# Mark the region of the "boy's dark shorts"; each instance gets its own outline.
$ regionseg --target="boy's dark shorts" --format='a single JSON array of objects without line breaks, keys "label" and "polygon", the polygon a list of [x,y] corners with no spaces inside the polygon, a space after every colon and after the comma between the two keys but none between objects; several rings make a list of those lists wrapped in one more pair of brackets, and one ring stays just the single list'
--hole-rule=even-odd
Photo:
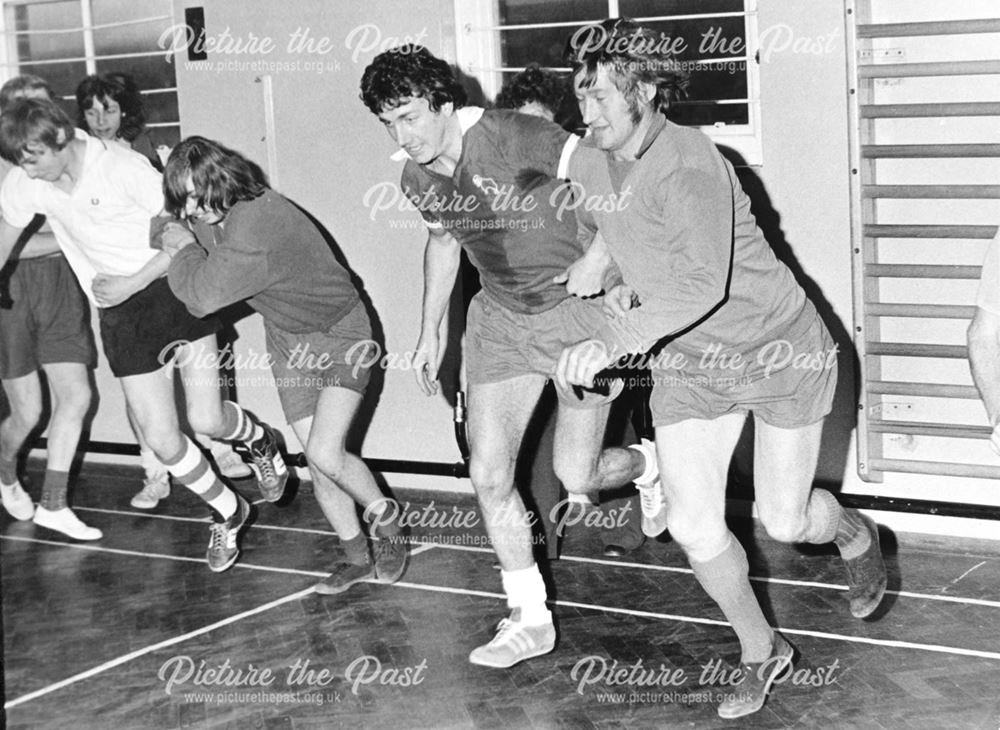
[{"label": "boy's dark shorts", "polygon": [[372,340],[371,325],[364,303],[358,301],[353,308],[325,332],[291,333],[277,327],[265,320],[266,343],[280,402],[289,425],[313,416],[322,390],[329,387],[345,388],[363,395],[370,379],[370,370],[377,351]]},{"label": "boy's dark shorts", "polygon": [[96,362],[96,351],[90,324],[90,307],[70,267],[62,254],[37,258],[18,260],[11,276],[9,290],[13,304],[11,309],[0,309],[0,379],[14,379],[30,374],[46,364],[63,363],[79,363],[92,367]]},{"label": "boy's dark shorts", "polygon": [[220,321],[212,315],[201,320],[189,313],[185,305],[172,292],[165,277],[161,277],[123,303],[113,307],[100,309],[100,331],[105,354],[115,377],[124,377],[144,374],[157,371],[170,361],[179,346],[217,333],[221,327]]}]

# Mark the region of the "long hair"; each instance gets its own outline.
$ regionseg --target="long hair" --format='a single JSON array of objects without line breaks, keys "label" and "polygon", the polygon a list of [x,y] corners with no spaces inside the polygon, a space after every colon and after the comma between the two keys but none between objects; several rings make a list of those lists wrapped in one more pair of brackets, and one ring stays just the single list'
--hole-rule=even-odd
[{"label": "long hair", "polygon": [[595,82],[599,66],[608,68],[610,79],[632,104],[638,99],[638,83],[647,83],[656,87],[656,96],[653,101],[653,108],[665,114],[673,101],[684,96],[689,82],[689,75],[671,55],[660,50],[666,40],[654,31],[640,26],[626,18],[614,18],[579,28],[569,40],[564,55],[571,66],[573,79],[583,72],[582,87],[589,88]]},{"label": "long hair", "polygon": [[377,115],[389,109],[393,109],[415,97],[426,98],[431,111],[438,112],[442,105],[451,102],[456,109],[464,106],[467,99],[466,92],[457,80],[451,67],[447,62],[434,56],[422,45],[405,44],[379,54],[366,68],[362,76],[360,97],[372,113]]},{"label": "long hair", "polygon": [[190,136],[174,148],[167,161],[163,176],[163,188],[167,212],[179,218],[185,217],[186,203],[188,198],[187,181],[191,179],[194,189],[194,199],[198,207],[215,211],[224,215],[239,201],[253,200],[263,194],[268,185],[266,176],[259,166],[239,153],[215,141],[198,136]]},{"label": "long hair", "polygon": [[43,99],[24,98],[16,101],[0,115],[0,157],[18,166],[25,156],[32,153],[32,147],[41,145],[56,150],[61,150],[73,140],[75,129],[71,120],[54,102]]},{"label": "long hair", "polygon": [[76,98],[78,111],[77,126],[90,134],[85,115],[86,111],[92,108],[95,101],[107,108],[107,101],[113,101],[118,104],[122,114],[121,125],[117,135],[130,143],[144,131],[146,123],[146,116],[141,94],[131,77],[122,73],[110,73],[103,75],[88,76],[81,81],[76,90]]}]

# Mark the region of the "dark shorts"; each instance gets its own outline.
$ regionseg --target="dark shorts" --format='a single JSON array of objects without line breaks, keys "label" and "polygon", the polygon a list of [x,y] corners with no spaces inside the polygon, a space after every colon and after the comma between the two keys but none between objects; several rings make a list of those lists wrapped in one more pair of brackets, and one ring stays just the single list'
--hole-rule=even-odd
[{"label": "dark shorts", "polygon": [[697,367],[657,367],[656,362],[668,365],[676,355],[667,344],[651,369],[653,388],[650,403],[654,426],[664,426],[690,419],[710,420],[731,413],[749,413],[775,427],[793,429],[815,424],[831,412],[837,379],[837,353],[832,338],[813,307],[808,305],[796,322],[791,323],[786,331],[741,353],[742,360],[749,365],[740,371],[727,367],[715,367],[688,352],[687,362]]},{"label": "dark shorts", "polygon": [[190,314],[184,304],[172,293],[165,277],[161,277],[120,305],[99,310],[100,331],[105,354],[115,377],[123,377],[154,372],[169,362],[180,345],[214,334],[222,327],[220,321],[214,316],[199,319]]},{"label": "dark shorts", "polygon": [[96,362],[96,352],[90,324],[90,307],[63,255],[19,260],[10,279],[10,292],[13,303],[12,309],[0,309],[0,379],[19,378],[38,370],[42,365],[58,363],[80,363],[92,367]]},{"label": "dark shorts", "polygon": [[364,304],[359,300],[349,312],[325,332],[293,333],[282,330],[265,320],[266,343],[278,394],[286,420],[290,425],[313,415],[322,390],[331,387],[345,388],[363,395],[368,384],[375,351],[369,318]]},{"label": "dark shorts", "polygon": [[[545,312],[530,314],[517,313],[496,302],[484,289],[473,297],[468,309],[465,354],[468,383],[473,384],[498,383],[528,374],[536,374],[549,378],[553,376],[561,353],[567,347],[595,337],[604,324],[606,317],[599,302],[570,297]],[[620,394],[624,386],[622,379],[614,378],[593,389],[574,387],[567,392],[555,387],[561,404],[578,408],[595,408],[611,402]]]}]

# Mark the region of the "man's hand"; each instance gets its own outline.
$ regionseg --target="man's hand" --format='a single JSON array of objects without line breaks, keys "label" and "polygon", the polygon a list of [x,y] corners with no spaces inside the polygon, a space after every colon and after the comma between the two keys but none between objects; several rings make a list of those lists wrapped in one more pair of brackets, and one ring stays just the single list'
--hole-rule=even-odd
[{"label": "man's hand", "polygon": [[185,226],[179,223],[171,221],[167,223],[161,237],[163,251],[172,258],[177,253],[188,245],[196,242],[194,234]]},{"label": "man's hand", "polygon": [[603,302],[603,311],[610,318],[614,318],[624,316],[629,310],[638,305],[638,301],[637,296],[632,288],[625,284],[621,284],[614,287],[605,294]]},{"label": "man's hand", "polygon": [[421,336],[418,341],[413,362],[417,384],[426,396],[437,395],[439,388],[438,373],[443,353],[439,351],[440,347],[438,337]]},{"label": "man's hand", "polygon": [[554,277],[553,282],[557,284],[565,284],[569,294],[582,298],[592,297],[600,294],[603,289],[603,277],[609,261],[598,257],[585,255],[566,268],[564,272]]},{"label": "man's hand", "polygon": [[138,292],[140,288],[132,277],[99,274],[93,279],[92,290],[99,307],[111,307],[120,304]]},{"label": "man's hand", "polygon": [[594,384],[594,377],[611,364],[612,360],[603,342],[594,339],[584,341],[564,349],[556,366],[555,379],[558,386],[564,390],[568,390],[571,386],[576,385],[592,388]]}]

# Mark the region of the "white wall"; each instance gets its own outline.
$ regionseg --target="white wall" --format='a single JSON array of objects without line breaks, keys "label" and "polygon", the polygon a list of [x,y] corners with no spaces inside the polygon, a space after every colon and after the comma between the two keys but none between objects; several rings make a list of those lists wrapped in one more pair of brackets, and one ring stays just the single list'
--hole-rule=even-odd
[{"label": "white wall", "polygon": [[[280,189],[308,209],[327,227],[362,280],[381,319],[389,352],[411,349],[418,329],[422,236],[415,213],[383,213],[371,218],[362,201],[373,185],[397,182],[400,166],[388,160],[394,146],[357,97],[361,71],[378,49],[356,51],[358,40],[418,40],[446,58],[454,58],[453,10],[450,0],[407,2],[339,3],[301,0],[290,14],[270,0],[217,0],[204,4],[210,37],[227,31],[235,39],[271,38],[277,48],[270,53],[214,53],[205,69],[186,64],[183,52],[176,58],[183,134],[201,134],[220,139],[266,165],[265,112],[258,68],[233,69],[234,62],[269,61],[300,65],[271,73],[274,91],[276,171]],[[843,347],[849,344],[852,319],[846,65],[842,3],[834,1],[770,0],[760,3],[760,32],[811,40],[809,53],[773,47],[761,57],[763,166],[756,169],[758,191],[771,206],[760,219],[779,249],[791,254]],[[451,431],[450,411],[443,397],[427,401],[414,386],[411,373],[389,370],[362,451],[367,457],[454,462],[458,457]],[[853,439],[855,384],[847,352],[834,414],[826,431],[819,477],[842,482],[846,492],[912,498],[1000,504],[1000,491],[994,481],[888,474],[882,484],[867,484],[857,477]],[[952,3],[875,0],[881,22],[914,18],[987,17],[997,9],[993,0],[964,0]],[[99,371],[103,402],[94,430],[94,438],[127,441],[118,392]],[[241,373],[240,400],[276,424],[283,422],[265,373]],[[261,352],[263,347],[260,323],[252,317],[239,325],[238,353]],[[324,54],[288,51],[289,36],[305,28],[315,40],[328,39],[330,51]],[[390,476],[391,483],[467,489],[465,480]],[[993,222],[997,218],[983,207],[953,211],[965,222]],[[947,459],[947,445],[921,442],[919,458]],[[955,529],[954,522],[907,520],[930,531]],[[975,263],[981,249],[971,243],[963,255]],[[962,323],[940,337],[958,342]],[[306,61],[323,61],[322,72],[304,70]],[[203,4],[177,0],[175,16],[182,19],[184,6]],[[973,533],[978,529],[967,520],[958,529]],[[996,167],[982,172],[996,181]],[[921,173],[938,174],[934,163]]]},{"label": "white wall", "polygon": [[[764,161],[760,174],[775,209],[781,216],[780,227],[806,273],[815,281],[847,333],[851,328],[851,282],[847,96],[843,9],[840,2],[802,2],[798,0],[770,0],[760,4],[760,30],[779,24],[790,26],[797,38],[822,37],[836,31],[838,42],[827,52],[817,55],[775,51],[761,68]],[[850,450],[828,449],[820,466],[820,477],[836,478],[839,456],[845,456],[844,492],[921,499],[1000,505],[1000,487],[992,480],[887,473],[882,484],[864,483],[857,475],[853,439]],[[947,201],[935,209],[923,201],[891,201],[879,210],[881,222],[997,223],[1000,217],[994,201],[963,202]],[[960,101],[976,93],[981,100],[985,83],[1000,100],[1000,86],[994,76],[962,79],[911,79],[876,86],[877,103],[893,103],[903,94],[926,101]],[[987,0],[966,0],[950,3],[873,0],[875,23],[996,16],[998,5]],[[974,452],[968,460],[996,461],[984,441],[966,443],[917,437],[888,443],[887,457],[962,461],[962,452]],[[906,161],[906,177],[911,183],[974,182],[998,184],[996,160],[948,165],[938,161]],[[885,339],[963,344],[966,322],[906,323],[891,319],[884,326]],[[900,379],[971,382],[966,364],[898,362],[886,363]],[[914,245],[929,247],[927,264],[944,255],[970,265],[981,263],[985,242],[953,242],[908,243],[907,255],[914,256]],[[975,283],[971,282],[943,285],[923,282],[906,298],[918,301],[923,295],[941,303],[971,304]],[[896,399],[914,406],[914,418],[941,416],[940,409],[966,409],[965,422],[986,424],[979,403],[920,403],[918,399]],[[990,53],[990,48],[970,46],[969,39],[935,39],[933,51],[938,60],[962,59]],[[915,142],[898,123],[877,129],[878,143]],[[943,141],[961,141],[963,120],[933,120]],[[832,424],[843,434],[855,419],[846,399],[839,399]],[[887,45],[912,48],[906,61],[927,61],[908,39],[894,39]],[[986,536],[996,530],[992,522],[975,525],[968,521],[960,528]],[[937,527],[924,519],[902,521],[930,531],[955,527],[939,519]],[[996,119],[972,122],[996,130]],[[882,289],[886,298],[905,293]],[[893,170],[881,170],[887,178]],[[885,256],[894,253],[884,246]],[[841,377],[850,376],[842,367]]]}]

